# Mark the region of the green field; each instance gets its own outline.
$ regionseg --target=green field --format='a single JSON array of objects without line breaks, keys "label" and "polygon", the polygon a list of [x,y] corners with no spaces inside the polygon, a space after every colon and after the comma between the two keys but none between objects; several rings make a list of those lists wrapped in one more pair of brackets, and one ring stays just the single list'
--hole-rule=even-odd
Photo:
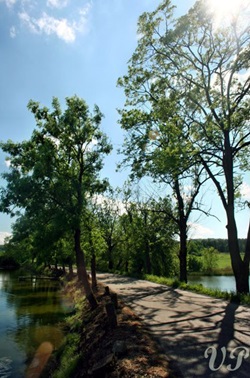
[{"label": "green field", "polygon": [[219,253],[218,260],[218,269],[220,269],[231,268],[231,264],[230,255],[229,253]]},{"label": "green field", "polygon": [[[222,274],[229,275],[233,274],[231,263],[230,254],[228,253],[219,253],[218,258],[218,265],[214,272],[215,274],[219,274],[224,275]],[[241,255],[243,259],[244,254],[242,253]]]},{"label": "green field", "polygon": [[[213,268],[210,274],[219,275],[232,275],[233,273],[231,266],[231,262],[230,255],[229,253],[218,253],[218,255],[216,257],[217,266]],[[194,271],[196,270],[192,271],[192,274],[204,274],[204,271]],[[200,255],[198,258],[198,259],[202,264],[203,259]]]}]

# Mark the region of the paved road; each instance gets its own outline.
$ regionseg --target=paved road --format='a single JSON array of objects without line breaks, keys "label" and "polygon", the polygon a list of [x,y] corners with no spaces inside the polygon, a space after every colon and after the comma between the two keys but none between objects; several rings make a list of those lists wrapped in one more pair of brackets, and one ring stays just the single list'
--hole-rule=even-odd
[{"label": "paved road", "polygon": [[[250,308],[201,295],[176,289],[146,281],[108,274],[98,274],[98,279],[120,295],[125,302],[139,315],[161,344],[167,356],[174,360],[174,366],[178,369],[180,377],[189,378],[199,377],[220,378],[250,378],[250,356],[246,356],[250,354]],[[212,361],[212,350],[213,346],[214,353],[218,353],[215,362]],[[208,357],[204,358],[206,349]],[[242,361],[239,359],[242,353]]]}]

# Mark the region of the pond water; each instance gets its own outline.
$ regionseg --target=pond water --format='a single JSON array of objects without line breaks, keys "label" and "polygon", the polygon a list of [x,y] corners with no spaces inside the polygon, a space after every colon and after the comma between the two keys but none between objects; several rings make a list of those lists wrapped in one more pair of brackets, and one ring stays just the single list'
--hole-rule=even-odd
[{"label": "pond water", "polygon": [[19,281],[18,276],[18,271],[14,272],[0,271],[0,371],[0,378],[20,378],[25,377],[25,372],[32,360],[38,347],[43,343],[48,342],[55,350],[59,347],[62,341],[64,335],[60,323],[68,312],[72,310],[72,306],[61,294],[59,282],[47,280],[31,280]]},{"label": "pond water", "polygon": [[[201,284],[205,287],[212,289],[219,289],[219,290],[231,292],[236,290],[235,280],[234,276],[189,276],[188,279],[188,283],[193,284]],[[249,279],[249,284],[250,282],[250,277]]]}]

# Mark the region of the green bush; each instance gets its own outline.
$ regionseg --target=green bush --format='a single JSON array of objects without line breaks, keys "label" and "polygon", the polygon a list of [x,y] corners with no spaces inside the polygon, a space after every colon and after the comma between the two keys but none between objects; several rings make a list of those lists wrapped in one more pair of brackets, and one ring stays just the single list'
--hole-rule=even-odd
[{"label": "green bush", "polygon": [[203,264],[201,258],[194,255],[190,255],[188,258],[188,271],[191,272],[201,272],[203,268]]},{"label": "green bush", "polygon": [[207,274],[211,274],[214,273],[214,272],[218,266],[218,262],[219,252],[214,247],[210,247],[208,248],[204,248],[202,251],[202,259],[203,269],[202,267],[203,272]]}]

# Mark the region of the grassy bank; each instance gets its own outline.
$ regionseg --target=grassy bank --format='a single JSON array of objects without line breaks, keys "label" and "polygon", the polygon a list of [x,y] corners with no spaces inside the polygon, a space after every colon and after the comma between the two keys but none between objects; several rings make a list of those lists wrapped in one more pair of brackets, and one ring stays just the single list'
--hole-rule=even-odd
[{"label": "grassy bank", "polygon": [[239,303],[241,304],[250,305],[250,295],[238,295],[234,292],[228,292],[222,291],[218,289],[210,289],[205,287],[200,284],[196,285],[192,285],[181,282],[176,279],[156,276],[152,275],[144,275],[143,279],[153,282],[169,286],[175,288],[179,288],[183,290],[187,290],[217,298]]}]

